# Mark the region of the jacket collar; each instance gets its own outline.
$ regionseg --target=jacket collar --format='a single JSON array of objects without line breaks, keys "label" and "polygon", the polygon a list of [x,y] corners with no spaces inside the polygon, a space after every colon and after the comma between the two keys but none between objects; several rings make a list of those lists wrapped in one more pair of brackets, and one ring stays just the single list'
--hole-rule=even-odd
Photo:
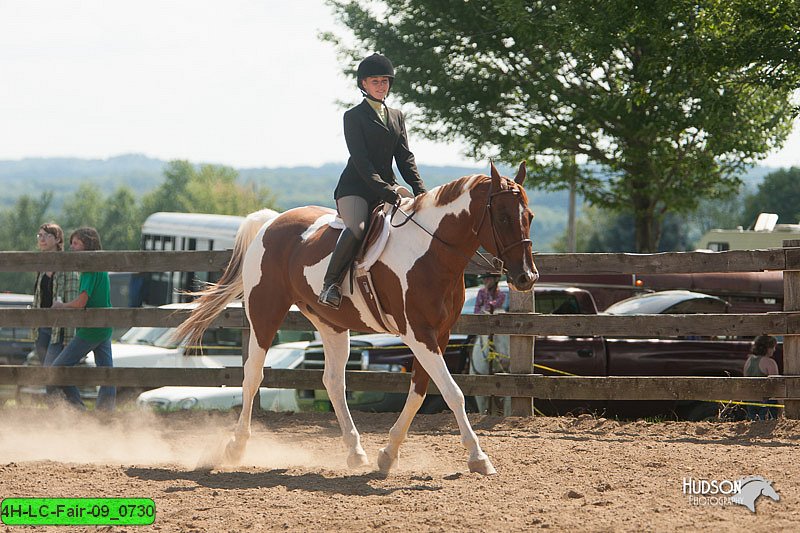
[{"label": "jacket collar", "polygon": [[[379,125],[387,131],[389,131],[389,126],[382,121],[366,99],[364,99],[358,107],[375,123]],[[387,124],[391,119],[391,113],[387,112]]]}]

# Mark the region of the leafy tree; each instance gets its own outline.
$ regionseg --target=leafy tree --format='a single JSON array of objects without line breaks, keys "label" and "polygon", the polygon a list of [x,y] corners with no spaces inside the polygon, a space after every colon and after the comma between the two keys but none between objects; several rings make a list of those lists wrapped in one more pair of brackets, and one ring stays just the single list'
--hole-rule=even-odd
[{"label": "leafy tree", "polygon": [[174,160],[169,162],[164,170],[164,181],[156,188],[143,196],[141,201],[143,218],[152,213],[161,211],[190,212],[190,203],[186,193],[187,188],[194,172],[194,168],[189,161],[181,160]]},{"label": "leafy tree", "polygon": [[743,219],[745,226],[752,225],[760,212],[768,212],[777,214],[782,223],[797,223],[800,219],[800,167],[790,167],[792,168],[778,170],[767,175],[759,186],[757,192],[746,197]]},{"label": "leafy tree", "polygon": [[[36,233],[39,226],[43,223],[52,220],[46,215],[53,198],[51,191],[40,194],[39,199],[26,195],[19,197],[14,205],[8,209],[0,211],[0,249],[11,251],[32,251],[37,249]],[[0,291],[17,292],[32,292],[35,277],[34,273],[22,272],[1,272],[0,277]]]},{"label": "leafy tree", "polygon": [[202,165],[197,169],[188,161],[177,160],[169,162],[165,171],[165,180],[160,186],[143,197],[142,202],[143,220],[148,215],[158,211],[196,212],[238,215],[242,216],[267,207],[275,209],[277,205],[274,195],[265,187],[252,184],[243,185],[238,182],[239,174],[234,168],[218,165]]},{"label": "leafy tree", "polygon": [[258,186],[252,183],[242,185],[237,182],[239,175],[235,169],[229,167],[214,165],[202,165],[192,176],[187,188],[187,194],[193,211],[211,213],[235,215],[244,215],[267,207],[276,209],[277,203],[273,194],[265,187]]},{"label": "leafy tree", "polygon": [[[635,231],[631,214],[618,214],[592,206],[585,209],[576,222],[576,251],[581,252],[635,252]],[[670,212],[664,219],[664,230],[659,247],[656,251],[660,252],[689,250],[693,248],[693,240],[689,233],[690,227],[684,217]],[[561,252],[567,252],[567,237],[565,232],[554,244],[554,250]]]},{"label": "leafy tree", "polygon": [[101,224],[102,228],[101,235],[104,249],[113,250],[139,250],[140,242],[141,228],[143,220],[133,192],[128,186],[121,186],[106,200]]},{"label": "leafy tree", "polygon": [[356,40],[326,36],[353,65],[370,50],[378,50],[400,63],[392,92],[423,114],[426,120],[409,121],[422,134],[437,140],[463,139],[471,146],[473,156],[497,155],[510,162],[536,155],[541,166],[537,179],[563,189],[569,174],[558,169],[559,162],[579,155],[596,165],[582,165],[577,191],[593,205],[632,216],[637,252],[656,251],[665,213],[690,213],[702,198],[720,198],[737,189],[739,170],[786,140],[795,111],[789,99],[797,83],[800,46],[796,30],[798,7],[796,0],[777,0],[762,3],[745,0],[638,2],[631,0],[568,0],[560,2],[509,0],[386,0],[379,2],[336,0],[330,1],[340,21],[351,30]]},{"label": "leafy tree", "polygon": [[65,239],[68,239],[71,232],[79,227],[88,226],[96,228],[103,239],[103,232],[104,208],[106,200],[105,194],[89,183],[82,183],[77,190],[66,198],[62,206],[62,211],[59,217],[59,223],[65,231]]}]

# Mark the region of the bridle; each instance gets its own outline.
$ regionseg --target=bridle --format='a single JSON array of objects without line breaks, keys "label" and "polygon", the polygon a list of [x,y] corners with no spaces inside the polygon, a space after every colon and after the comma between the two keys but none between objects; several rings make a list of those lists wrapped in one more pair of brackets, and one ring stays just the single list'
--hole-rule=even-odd
[{"label": "bridle", "polygon": [[[523,238],[509,245],[501,246],[502,242],[496,227],[492,211],[492,202],[495,197],[507,193],[519,195],[521,193],[516,189],[501,189],[497,191],[493,191],[494,180],[490,180],[490,184],[486,202],[477,229],[471,228],[472,233],[477,237],[485,221],[488,214],[492,230],[492,236],[498,256],[489,258],[479,250],[475,251],[493,272],[506,273],[502,257],[508,250],[517,246],[532,243],[531,238]],[[458,250],[452,245],[446,242],[413,219],[417,211],[413,211],[410,215],[401,210],[398,203],[393,206],[390,217],[390,225],[394,228],[401,227],[410,221],[430,236],[444,245],[449,249],[454,249],[460,255],[476,266],[481,267],[485,266],[478,263]],[[406,220],[396,225],[391,222],[398,211],[405,216]]]},{"label": "bridle", "polygon": [[508,245],[502,246],[502,240],[497,230],[495,220],[492,211],[492,202],[494,198],[502,194],[513,194],[518,195],[521,193],[516,188],[506,189],[501,189],[497,191],[493,191],[494,180],[491,180],[486,203],[479,223],[477,229],[472,228],[473,234],[477,236],[481,229],[488,213],[491,226],[492,236],[497,253],[497,257],[493,258],[493,263],[498,263],[497,270],[502,273],[505,272],[504,264],[502,258],[506,252],[510,249],[520,245],[531,244],[532,247],[532,242],[530,238],[523,238]]}]

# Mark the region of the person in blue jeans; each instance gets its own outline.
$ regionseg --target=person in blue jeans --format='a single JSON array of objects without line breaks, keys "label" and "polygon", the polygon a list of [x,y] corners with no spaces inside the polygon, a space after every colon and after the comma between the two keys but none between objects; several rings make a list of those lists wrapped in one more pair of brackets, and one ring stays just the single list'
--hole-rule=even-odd
[{"label": "person in blue jeans", "polygon": [[[46,271],[37,272],[34,289],[33,308],[51,308],[53,300],[68,301],[76,298],[79,279],[78,273],[73,272],[62,272]],[[38,333],[35,345],[35,352],[36,358],[41,365],[47,366],[47,361],[56,358],[74,335],[74,328],[46,326],[38,328]],[[64,236],[62,228],[54,222],[41,224],[36,234],[37,244],[40,251],[45,252],[61,252],[64,248]]]},{"label": "person in blue jeans", "polygon": [[[113,367],[111,344],[112,328],[77,328],[75,336],[63,350],[48,366],[76,366],[91,350],[94,354],[96,367]],[[107,272],[81,272],[79,281],[78,296],[69,302],[53,302],[53,308],[87,309],[92,308],[110,308],[110,280]],[[70,246],[73,251],[93,251],[102,249],[99,233],[93,228],[86,227],[75,230],[70,237]],[[86,409],[76,386],[66,386],[64,387],[48,387],[48,393],[52,396],[63,394],[69,403],[80,409]],[[115,409],[116,391],[115,386],[100,386],[95,409],[111,411]]]}]

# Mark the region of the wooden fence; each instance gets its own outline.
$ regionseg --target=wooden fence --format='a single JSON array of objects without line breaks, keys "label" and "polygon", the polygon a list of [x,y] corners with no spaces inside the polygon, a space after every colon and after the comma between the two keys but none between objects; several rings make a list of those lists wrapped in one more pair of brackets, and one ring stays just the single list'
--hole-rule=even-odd
[{"label": "wooden fence", "polygon": [[[784,312],[741,314],[613,316],[599,315],[534,315],[532,293],[511,292],[511,311],[503,315],[462,315],[452,331],[456,333],[511,334],[511,374],[453,376],[467,395],[513,396],[512,413],[520,415],[532,414],[532,399],[649,400],[698,400],[720,398],[755,400],[771,397],[784,399],[786,417],[800,419],[800,241],[785,241],[782,249],[715,252],[678,252],[651,254],[537,254],[535,259],[539,271],[556,274],[621,274],[784,271]],[[629,336],[632,331],[644,336],[729,335],[750,336],[764,333],[784,336],[784,375],[766,378],[657,377],[562,377],[529,374],[533,363],[533,339],[539,335]],[[0,271],[26,271],[51,270],[141,272],[186,271],[213,271],[223,269],[231,255],[229,251],[166,252],[102,252],[0,252]],[[54,384],[138,386],[191,385],[200,386],[241,385],[242,369],[51,368],[10,366],[0,367],[0,384]],[[106,310],[0,309],[0,325],[29,327],[59,325],[91,327],[172,326],[182,323],[186,312],[152,308],[123,308]],[[408,391],[410,377],[405,373],[347,372],[348,390]],[[296,389],[322,389],[322,370],[266,370],[263,386]],[[228,309],[214,322],[217,326],[247,328],[246,317],[241,309]],[[300,313],[290,312],[282,327],[291,330],[313,329],[310,323]]]}]

